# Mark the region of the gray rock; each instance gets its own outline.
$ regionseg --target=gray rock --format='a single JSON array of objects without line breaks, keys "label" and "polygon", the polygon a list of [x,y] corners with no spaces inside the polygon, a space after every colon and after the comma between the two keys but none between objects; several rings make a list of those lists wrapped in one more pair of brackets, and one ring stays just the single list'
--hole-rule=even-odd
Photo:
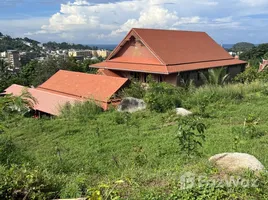
[{"label": "gray rock", "polygon": [[192,112],[187,110],[183,108],[176,108],[176,114],[182,116],[186,116],[194,114]]},{"label": "gray rock", "polygon": [[128,98],[124,98],[121,102],[118,107],[118,111],[123,112],[129,112],[131,113],[146,109],[146,102],[145,104],[144,100],[131,97],[126,97]]},{"label": "gray rock", "polygon": [[265,169],[261,162],[253,156],[245,153],[221,153],[223,154],[219,154],[212,156],[208,161],[214,164],[219,168],[226,170],[229,172],[235,172],[245,170],[250,170],[255,172],[257,171],[261,171]]}]

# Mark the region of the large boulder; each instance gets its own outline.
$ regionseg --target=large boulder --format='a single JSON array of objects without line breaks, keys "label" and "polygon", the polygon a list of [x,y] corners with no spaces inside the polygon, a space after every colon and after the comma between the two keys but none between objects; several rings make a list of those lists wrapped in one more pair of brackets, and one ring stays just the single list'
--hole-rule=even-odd
[{"label": "large boulder", "polygon": [[118,107],[118,111],[123,112],[129,112],[131,113],[145,109],[146,109],[146,102],[145,104],[144,100],[131,97],[126,97],[128,98],[124,98],[121,102]]},{"label": "large boulder", "polygon": [[209,162],[216,165],[218,168],[226,170],[229,172],[234,172],[246,170],[250,170],[255,172],[264,170],[265,169],[261,162],[253,156],[245,153],[223,153],[212,156],[209,160]]},{"label": "large boulder", "polygon": [[187,110],[183,108],[176,108],[176,114],[182,116],[186,116],[194,114],[192,112]]}]

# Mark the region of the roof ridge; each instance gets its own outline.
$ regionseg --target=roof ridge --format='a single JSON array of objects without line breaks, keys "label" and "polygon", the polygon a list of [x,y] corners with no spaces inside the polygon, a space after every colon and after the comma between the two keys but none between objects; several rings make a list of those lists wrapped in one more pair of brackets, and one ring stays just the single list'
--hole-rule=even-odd
[{"label": "roof ridge", "polygon": [[168,29],[154,28],[131,28],[134,30],[140,30],[138,29],[143,30],[147,30],[162,31],[166,31],[181,32],[187,32],[202,33],[207,33],[203,31],[199,31],[185,30],[180,30]]}]

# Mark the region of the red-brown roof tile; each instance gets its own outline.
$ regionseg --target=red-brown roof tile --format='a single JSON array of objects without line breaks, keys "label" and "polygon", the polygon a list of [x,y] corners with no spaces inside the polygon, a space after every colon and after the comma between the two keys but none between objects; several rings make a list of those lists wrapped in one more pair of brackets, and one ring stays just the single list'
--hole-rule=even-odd
[{"label": "red-brown roof tile", "polygon": [[98,75],[112,76],[115,77],[122,77],[112,71],[108,69],[99,69],[97,72]]},{"label": "red-brown roof tile", "polygon": [[247,62],[236,59],[232,59],[228,60],[213,61],[205,62],[193,63],[187,64],[175,65],[167,66],[169,73],[180,72],[192,70],[205,69],[209,68],[222,67],[241,64],[247,64],[245,63]]},{"label": "red-brown roof tile", "polygon": [[71,95],[75,97],[84,98],[91,98],[97,101],[104,102],[108,102],[111,96],[116,92],[126,83],[128,79],[124,78],[115,77],[90,74],[60,70],[44,83],[37,88],[45,90],[44,89],[48,91],[60,93],[64,95]]},{"label": "red-brown roof tile", "polygon": [[[206,33],[202,32],[181,31],[169,30],[145,29],[141,29],[133,28],[128,34],[109,56],[105,62],[94,64],[92,67],[107,69],[127,71],[131,71],[151,73],[168,74],[177,72],[186,71],[216,67],[241,64],[245,64],[246,62],[236,59],[235,59],[211,38]],[[121,56],[117,54],[132,37],[134,37],[142,42],[159,62],[158,64],[155,59],[151,59],[139,57],[140,58],[130,57],[127,55]]]},{"label": "red-brown roof tile", "polygon": [[[32,109],[40,111],[53,115],[59,115],[61,107],[65,105],[67,103],[73,104],[76,102],[81,102],[82,100],[83,99],[71,97],[40,90],[32,88],[27,88],[28,92],[37,100],[37,102]],[[12,94],[16,96],[19,96],[25,87],[18,85],[14,84],[5,90],[5,94]]]},{"label": "red-brown roof tile", "polygon": [[246,62],[236,59],[228,59],[230,60],[211,61],[207,62],[189,63],[190,64],[172,65],[168,66],[162,65],[150,65],[140,64],[124,63],[104,62],[96,64],[93,66],[100,68],[106,69],[110,69],[124,71],[142,72],[146,73],[165,74],[169,74],[178,72],[189,71],[194,70],[211,68],[216,67],[220,67],[233,65],[242,64],[246,64]]},{"label": "red-brown roof tile", "polygon": [[209,36],[204,32],[181,31],[173,30],[167,30],[145,29],[140,29],[134,28],[133,31],[137,33],[137,34],[145,44],[147,46],[163,61],[163,64],[170,65],[190,63],[207,61],[211,61],[227,59],[233,58],[219,45]]},{"label": "red-brown roof tile", "polygon": [[115,70],[126,71],[145,72],[149,73],[168,74],[167,67],[164,65],[139,64],[133,63],[126,63],[108,62],[101,62],[103,63],[98,63],[93,65],[93,67],[97,67],[98,68]]}]

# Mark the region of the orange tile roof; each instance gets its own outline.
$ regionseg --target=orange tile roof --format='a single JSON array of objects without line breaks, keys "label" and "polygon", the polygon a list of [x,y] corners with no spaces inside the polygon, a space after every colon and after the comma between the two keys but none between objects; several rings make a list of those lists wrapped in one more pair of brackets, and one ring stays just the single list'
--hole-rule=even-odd
[{"label": "orange tile roof", "polygon": [[[28,92],[37,100],[37,102],[32,109],[40,111],[53,115],[59,115],[61,106],[65,105],[66,103],[70,103],[72,104],[76,102],[80,102],[83,100],[79,98],[70,97],[63,95],[53,93],[36,89],[32,88],[27,88]],[[22,91],[22,90],[26,87],[14,84],[5,90],[5,94],[12,94],[16,96],[20,95]]]},{"label": "orange tile roof", "polygon": [[228,60],[213,61],[205,62],[191,63],[187,64],[175,65],[167,66],[167,68],[169,73],[180,72],[192,70],[205,69],[210,68],[221,67],[234,65],[243,64],[247,64],[245,63],[247,62],[236,59],[232,59]]},{"label": "orange tile roof", "polygon": [[102,75],[109,76],[118,77],[122,77],[112,71],[108,69],[99,69],[97,72],[97,74]]},{"label": "orange tile roof", "polygon": [[155,73],[164,74],[168,74],[167,67],[164,65],[157,65],[145,64],[127,63],[108,62],[104,61],[105,62],[95,64],[92,66],[90,67],[95,67],[103,69],[119,70],[124,71],[131,71],[140,72]]},{"label": "orange tile roof", "polygon": [[[141,29],[133,28],[109,56],[105,62],[95,64],[90,67],[92,67],[117,70],[142,72],[164,74],[168,74],[177,72],[186,71],[216,67],[240,64],[245,64],[246,62],[236,59],[235,59],[219,45],[209,36],[203,32],[182,31],[168,30],[146,29]],[[159,61],[158,65],[155,61],[148,60],[140,58],[133,60],[134,58],[129,59],[126,57],[117,56],[117,54],[131,37],[134,37],[142,42]]]},{"label": "orange tile roof", "polygon": [[109,69],[124,71],[142,72],[146,73],[165,74],[169,74],[178,72],[189,71],[194,70],[211,68],[216,67],[220,67],[233,65],[242,64],[246,64],[246,62],[236,59],[232,59],[228,60],[212,61],[206,62],[202,62],[185,64],[177,65],[171,65],[167,66],[163,65],[151,65],[139,64],[125,63],[105,62],[100,63],[93,65],[98,68]]},{"label": "orange tile roof", "polygon": [[91,98],[97,101],[104,102],[108,102],[111,96],[116,92],[126,83],[128,79],[124,78],[115,77],[90,74],[60,70],[44,83],[38,87],[40,89],[58,93],[65,95],[70,95],[75,97],[84,98]]},{"label": "orange tile roof", "polygon": [[233,57],[227,52],[208,35],[204,32],[183,31],[173,30],[142,29],[133,28],[133,30],[141,39],[145,44],[148,47],[163,61],[163,64],[170,65],[190,63],[207,61],[211,61],[227,59],[231,59]]}]

